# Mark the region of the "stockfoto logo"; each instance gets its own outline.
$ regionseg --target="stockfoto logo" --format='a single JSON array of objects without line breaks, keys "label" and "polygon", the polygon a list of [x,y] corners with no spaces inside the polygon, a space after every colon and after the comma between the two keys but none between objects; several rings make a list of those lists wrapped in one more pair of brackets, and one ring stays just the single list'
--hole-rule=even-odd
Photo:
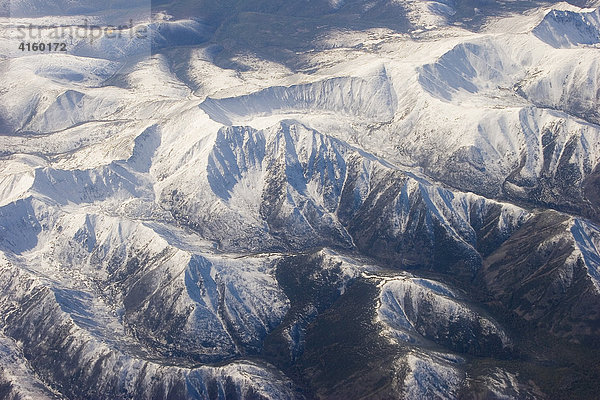
[{"label": "stockfoto logo", "polygon": [[140,25],[134,26],[133,20],[129,19],[129,24],[121,25],[111,25],[103,26],[90,24],[87,18],[83,24],[70,26],[48,25],[44,26],[40,25],[17,26],[17,39],[22,40],[53,39],[60,40],[76,38],[77,39],[88,40],[91,44],[101,38],[116,39],[124,38],[135,39],[144,39],[148,37],[148,28],[144,25]]}]

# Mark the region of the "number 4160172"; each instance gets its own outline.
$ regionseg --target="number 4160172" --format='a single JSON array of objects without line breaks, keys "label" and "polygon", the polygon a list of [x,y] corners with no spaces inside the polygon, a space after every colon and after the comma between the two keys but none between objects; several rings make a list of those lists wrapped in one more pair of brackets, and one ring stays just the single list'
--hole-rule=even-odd
[{"label": "number 4160172", "polygon": [[58,52],[56,51],[67,52],[67,47],[66,43],[37,43],[21,42],[18,48],[22,51],[37,52],[46,52],[44,51],[53,52]]}]

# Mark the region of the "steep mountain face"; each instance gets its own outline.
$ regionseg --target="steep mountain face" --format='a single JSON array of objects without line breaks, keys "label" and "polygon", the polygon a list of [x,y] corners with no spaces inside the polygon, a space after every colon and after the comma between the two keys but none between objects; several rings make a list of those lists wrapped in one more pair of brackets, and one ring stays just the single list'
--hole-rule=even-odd
[{"label": "steep mountain face", "polygon": [[[549,331],[559,336],[575,337],[598,334],[597,318],[598,284],[597,265],[587,252],[594,247],[596,228],[583,221],[550,213],[538,215],[526,223],[508,240],[497,250],[486,258],[481,273],[486,286],[492,294],[510,309],[526,320],[539,322]],[[523,237],[531,238],[523,241]]]},{"label": "steep mountain face", "polygon": [[599,29],[600,25],[598,9],[590,12],[579,13],[567,10],[553,10],[546,15],[544,19],[533,31],[536,36],[545,42],[556,48],[575,47],[582,44],[590,45],[600,43],[600,34]]},{"label": "steep mountain face", "polygon": [[[289,1],[158,2],[150,4],[23,1],[0,3],[9,16],[0,18],[0,315],[0,399],[286,399],[493,398],[526,399],[594,398],[600,389],[600,284],[599,167],[600,141],[599,12],[595,3],[426,1]],[[43,39],[51,36],[53,23],[75,28],[87,17],[100,26],[125,16],[148,37],[71,37],[67,53],[17,51],[23,26],[34,24]]]}]

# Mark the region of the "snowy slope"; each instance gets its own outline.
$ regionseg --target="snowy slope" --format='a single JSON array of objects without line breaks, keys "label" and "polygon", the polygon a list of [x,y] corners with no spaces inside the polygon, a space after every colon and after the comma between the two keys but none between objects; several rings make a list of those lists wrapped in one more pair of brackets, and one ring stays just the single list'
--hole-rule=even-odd
[{"label": "snowy slope", "polygon": [[[500,351],[511,346],[510,340],[497,324],[471,310],[457,299],[455,294],[447,288],[434,281],[406,277],[395,280],[384,281],[382,285],[380,299],[381,304],[378,310],[378,317],[387,325],[390,336],[398,340],[414,342],[421,336],[442,344],[461,352],[470,352],[484,354],[489,351]],[[471,346],[475,340],[478,344],[479,348]]]},{"label": "snowy slope", "polygon": [[592,45],[600,43],[600,14],[597,9],[585,12],[578,12],[566,10],[553,10],[548,13],[543,20],[533,31],[536,36],[545,42],[556,48],[567,48],[582,45]]}]

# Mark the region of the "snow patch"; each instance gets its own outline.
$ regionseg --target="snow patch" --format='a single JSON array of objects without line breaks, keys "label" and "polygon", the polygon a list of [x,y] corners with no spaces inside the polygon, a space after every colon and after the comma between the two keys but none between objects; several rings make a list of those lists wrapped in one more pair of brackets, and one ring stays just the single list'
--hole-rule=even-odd
[{"label": "snow patch", "polygon": [[573,236],[575,242],[575,246],[582,256],[590,278],[596,289],[600,294],[600,228],[594,224],[580,219],[573,219],[570,230]]}]

